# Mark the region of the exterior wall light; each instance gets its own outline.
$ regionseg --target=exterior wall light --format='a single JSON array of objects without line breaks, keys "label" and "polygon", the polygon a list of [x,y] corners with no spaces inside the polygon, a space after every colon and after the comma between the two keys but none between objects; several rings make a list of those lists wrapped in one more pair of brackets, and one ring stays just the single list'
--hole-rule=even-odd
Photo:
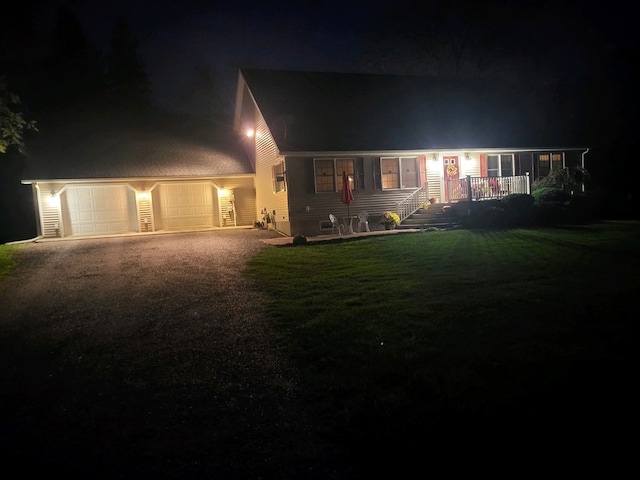
[{"label": "exterior wall light", "polygon": [[146,200],[150,199],[151,197],[151,196],[150,192],[146,190],[141,190],[143,191],[138,192],[138,195],[139,199]]},{"label": "exterior wall light", "polygon": [[48,205],[53,208],[60,208],[61,203],[60,200],[60,196],[54,192],[52,191],[49,197],[48,198]]}]

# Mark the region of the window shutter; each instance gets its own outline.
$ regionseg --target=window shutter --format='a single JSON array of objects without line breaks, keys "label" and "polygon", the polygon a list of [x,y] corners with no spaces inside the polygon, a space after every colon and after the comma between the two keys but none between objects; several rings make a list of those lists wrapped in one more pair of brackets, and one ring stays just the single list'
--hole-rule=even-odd
[{"label": "window shutter", "polygon": [[427,181],[426,160],[426,156],[423,155],[418,157],[419,161],[419,186],[421,186],[426,187]]},{"label": "window shutter", "polygon": [[480,173],[481,177],[486,177],[488,176],[487,169],[487,155],[485,154],[480,154]]}]

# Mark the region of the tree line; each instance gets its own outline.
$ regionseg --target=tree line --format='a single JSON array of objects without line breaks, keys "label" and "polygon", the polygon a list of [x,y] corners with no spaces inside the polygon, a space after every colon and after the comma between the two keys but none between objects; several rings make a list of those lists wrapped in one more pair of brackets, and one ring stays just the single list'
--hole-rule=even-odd
[{"label": "tree line", "polygon": [[0,117],[0,153],[5,152],[13,146],[20,151],[24,145],[24,135],[30,130],[36,130],[34,121],[38,116],[55,112],[92,111],[104,112],[119,111],[134,114],[146,112],[152,108],[151,85],[138,54],[138,41],[125,17],[118,17],[111,31],[111,38],[105,53],[90,42],[77,17],[65,6],[59,7],[51,36],[38,36],[34,30],[38,28],[30,17],[27,2],[23,9],[17,8],[0,23]]}]

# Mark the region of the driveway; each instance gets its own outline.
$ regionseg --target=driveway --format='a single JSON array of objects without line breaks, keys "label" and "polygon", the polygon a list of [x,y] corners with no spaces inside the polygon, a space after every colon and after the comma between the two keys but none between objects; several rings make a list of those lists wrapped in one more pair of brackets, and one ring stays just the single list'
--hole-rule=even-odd
[{"label": "driveway", "polygon": [[247,259],[266,246],[261,240],[278,235],[272,232],[252,229],[35,243],[26,244],[18,253],[18,270],[0,284],[0,383],[0,411],[2,450],[24,477],[66,475],[102,478],[339,478],[339,455],[323,440],[322,430],[299,388],[296,372],[282,354],[281,342],[264,319],[261,298],[252,281],[240,273]]}]

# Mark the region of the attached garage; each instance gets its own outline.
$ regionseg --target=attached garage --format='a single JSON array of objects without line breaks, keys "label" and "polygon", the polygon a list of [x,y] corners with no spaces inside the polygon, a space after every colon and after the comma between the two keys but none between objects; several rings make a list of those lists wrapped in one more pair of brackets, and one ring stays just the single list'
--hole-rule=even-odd
[{"label": "attached garage", "polygon": [[134,191],[124,185],[75,185],[67,187],[61,196],[62,217],[66,236],[105,235],[127,233],[136,231],[136,219],[135,196]]},{"label": "attached garage", "polygon": [[154,205],[158,205],[159,213],[157,224],[161,229],[175,231],[213,228],[216,224],[214,214],[217,210],[214,201],[214,188],[211,182],[203,182],[201,183],[182,183],[160,184],[154,193]]},{"label": "attached garage", "polygon": [[42,131],[30,144],[28,159],[25,164],[23,183],[32,185],[38,237],[45,238],[104,236],[133,233],[143,235],[164,232],[207,230],[228,227],[253,226],[256,216],[254,168],[232,131],[194,118],[168,114],[141,118],[130,116],[53,117],[38,119]]}]

